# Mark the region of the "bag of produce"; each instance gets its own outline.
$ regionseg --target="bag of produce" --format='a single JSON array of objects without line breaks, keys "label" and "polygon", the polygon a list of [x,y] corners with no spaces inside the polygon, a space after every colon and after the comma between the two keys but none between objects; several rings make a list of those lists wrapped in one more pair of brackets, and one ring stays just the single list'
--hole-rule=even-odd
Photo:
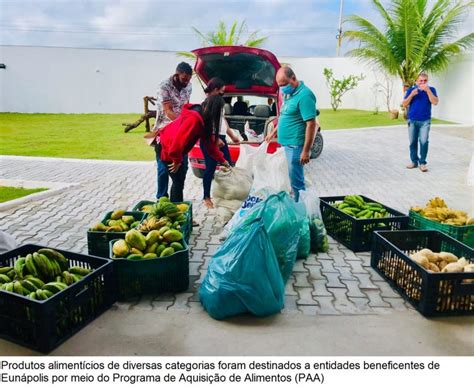
[{"label": "bag of produce", "polygon": [[300,191],[300,201],[304,206],[306,211],[306,215],[309,221],[310,246],[312,253],[323,252],[327,252],[329,249],[327,234],[322,218],[320,207],[320,201],[315,190],[313,189],[309,189],[305,191]]},{"label": "bag of produce", "polygon": [[287,192],[281,192],[280,193],[271,195],[265,200],[259,203],[253,207],[235,228],[234,231],[238,231],[244,225],[252,222],[256,219],[262,218],[266,231],[269,236],[276,255],[280,271],[284,282],[286,282],[292,271],[296,259],[299,239],[302,226],[306,221],[306,218],[301,216],[297,209],[297,205]]},{"label": "bag of produce", "polygon": [[229,237],[212,257],[207,273],[199,291],[200,301],[206,311],[215,319],[222,319],[244,313],[249,312],[257,316],[267,316],[278,312],[284,307],[284,284],[278,265],[276,256],[262,219],[256,219],[251,222],[247,223]]}]

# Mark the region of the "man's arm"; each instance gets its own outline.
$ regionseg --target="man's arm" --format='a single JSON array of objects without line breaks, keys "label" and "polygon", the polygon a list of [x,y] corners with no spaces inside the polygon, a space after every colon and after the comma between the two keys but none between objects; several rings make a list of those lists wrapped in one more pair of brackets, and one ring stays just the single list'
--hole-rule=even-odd
[{"label": "man's arm", "polygon": [[171,101],[167,101],[162,103],[164,113],[171,121],[175,120],[177,117],[178,116],[174,113],[173,108]]},{"label": "man's arm", "polygon": [[407,108],[414,96],[416,96],[418,93],[418,89],[416,88],[414,88],[411,92],[402,102],[402,104],[404,108]]},{"label": "man's arm", "polygon": [[439,101],[439,99],[433,92],[429,86],[425,84],[426,85],[422,85],[421,88],[423,90],[427,93],[429,100],[432,105],[437,105]]},{"label": "man's arm", "polygon": [[311,148],[313,144],[315,136],[316,130],[316,123],[315,119],[311,119],[313,120],[308,120],[306,123],[305,138],[305,142],[303,148],[303,150],[300,157],[300,162],[302,165],[307,164],[310,160],[310,156]]}]

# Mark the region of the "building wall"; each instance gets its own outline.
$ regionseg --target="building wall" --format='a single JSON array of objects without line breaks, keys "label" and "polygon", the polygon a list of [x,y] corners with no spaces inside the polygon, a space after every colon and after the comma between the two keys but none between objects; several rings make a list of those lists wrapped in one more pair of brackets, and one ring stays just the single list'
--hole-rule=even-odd
[{"label": "building wall", "polygon": [[[154,96],[159,82],[172,74],[177,63],[184,60],[173,52],[93,49],[57,48],[21,46],[0,46],[0,63],[6,64],[6,69],[0,69],[0,112],[51,113],[120,113],[143,112],[143,95]],[[356,89],[346,94],[341,107],[368,110],[387,110],[383,93],[375,91],[373,84],[384,79],[382,74],[374,71],[352,58],[283,58],[279,61],[292,65],[299,79],[305,82],[316,94],[319,108],[330,108],[329,92],[323,75],[323,68],[332,68],[336,78],[353,74],[364,74],[365,78]],[[473,68],[474,58],[472,54],[458,59],[445,73],[432,77],[431,84],[437,88],[441,103],[433,109],[433,115],[439,118],[464,123],[474,123],[472,90],[474,86]],[[392,107],[398,107],[402,99],[402,84],[398,79],[393,79],[393,91]],[[192,101],[199,102],[204,96],[199,82],[194,79]]]}]

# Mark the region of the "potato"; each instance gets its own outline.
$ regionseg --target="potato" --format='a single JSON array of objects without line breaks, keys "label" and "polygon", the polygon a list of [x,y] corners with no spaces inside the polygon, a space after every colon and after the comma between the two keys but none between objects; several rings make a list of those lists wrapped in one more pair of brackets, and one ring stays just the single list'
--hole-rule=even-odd
[{"label": "potato", "polygon": [[424,256],[428,259],[429,262],[436,262],[438,259],[438,255],[434,253],[429,249],[426,248],[421,250],[418,253]]},{"label": "potato", "polygon": [[429,262],[427,258],[423,255],[422,256],[419,252],[413,253],[415,254],[410,255],[410,258],[421,266],[427,269],[429,264]]},{"label": "potato", "polygon": [[469,263],[464,257],[463,257],[459,259],[456,263],[464,267],[465,267],[470,264]]},{"label": "potato", "polygon": [[454,262],[456,262],[458,259],[458,257],[451,253],[447,252],[440,252],[439,255],[440,258],[445,261],[449,263]]},{"label": "potato", "polygon": [[440,270],[437,265],[431,262],[428,265],[428,270],[435,272],[440,272]]},{"label": "potato", "polygon": [[449,263],[443,268],[442,272],[448,272],[453,273],[458,272],[462,272],[464,271],[464,267],[456,263]]},{"label": "potato", "polygon": [[437,265],[441,271],[445,268],[448,263],[446,261],[442,260],[443,261],[439,261],[437,264]]}]

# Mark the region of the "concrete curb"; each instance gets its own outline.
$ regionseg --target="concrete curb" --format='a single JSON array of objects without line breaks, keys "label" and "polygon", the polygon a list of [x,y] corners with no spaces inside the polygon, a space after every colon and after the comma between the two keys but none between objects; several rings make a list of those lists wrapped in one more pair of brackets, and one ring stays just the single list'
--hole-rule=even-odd
[{"label": "concrete curb", "polygon": [[48,190],[37,193],[35,193],[16,199],[2,203],[0,203],[0,212],[15,208],[24,204],[53,196],[57,194],[62,193],[71,188],[80,185],[79,183],[66,183],[58,182],[36,181],[1,179],[0,182],[0,186],[10,186],[30,189],[37,188],[49,188]]}]

